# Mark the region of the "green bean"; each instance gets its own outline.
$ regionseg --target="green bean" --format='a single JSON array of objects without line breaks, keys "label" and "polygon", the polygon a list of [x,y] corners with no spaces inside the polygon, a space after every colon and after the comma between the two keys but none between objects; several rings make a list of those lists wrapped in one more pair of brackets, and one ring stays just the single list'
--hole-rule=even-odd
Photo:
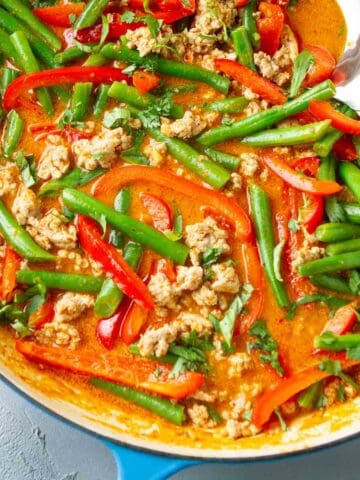
[{"label": "green bean", "polygon": [[230,178],[230,173],[219,165],[211,161],[191,147],[191,146],[181,139],[173,137],[173,139],[162,134],[160,130],[153,129],[149,129],[148,132],[151,137],[160,142],[165,143],[171,155],[184,165],[191,171],[208,183],[210,185],[217,189],[223,188]]},{"label": "green bean", "polygon": [[95,24],[97,20],[101,17],[103,11],[108,4],[110,0],[91,0],[86,6],[82,13],[75,22],[74,29],[78,30],[89,27]]},{"label": "green bean", "polygon": [[360,224],[360,204],[354,203],[342,203],[341,205],[345,212],[345,214],[349,222],[356,224]]},{"label": "green bean", "polygon": [[255,184],[251,184],[249,189],[252,214],[255,226],[257,239],[263,266],[279,307],[285,307],[289,306],[289,300],[283,283],[277,279],[274,268],[274,252],[275,244],[269,199],[264,191]]},{"label": "green bean", "polygon": [[[165,354],[167,355],[163,355],[158,357],[154,355],[152,355],[146,356],[146,358],[160,362],[168,363],[174,365],[177,361],[179,357],[170,353]],[[138,344],[131,344],[129,347],[129,351],[132,355],[141,356],[140,350]]]},{"label": "green bean", "polygon": [[272,129],[263,131],[244,138],[241,143],[256,147],[277,146],[289,146],[294,145],[309,144],[324,136],[330,124],[330,120],[324,120],[324,121],[298,126],[279,129]]},{"label": "green bean", "polygon": [[70,291],[88,293],[97,293],[99,292],[104,281],[104,278],[81,274],[63,273],[41,270],[18,270],[16,277],[18,282],[27,285],[32,285],[41,284],[48,288],[51,288]]},{"label": "green bean", "polygon": [[[25,35],[22,31],[17,31],[10,36],[12,42],[16,51],[17,51],[19,58],[21,58],[21,64],[22,70],[26,73],[34,73],[40,71],[39,65],[32,51],[28,41]],[[36,91],[37,98],[47,114],[50,115],[54,113],[54,109],[51,98],[49,92],[46,88],[37,88]]]},{"label": "green bean", "polygon": [[27,231],[20,226],[15,219],[7,209],[2,201],[0,199],[0,230],[6,241],[24,258],[34,262],[41,262],[55,260],[54,256],[41,248],[37,245]]},{"label": "green bean", "polygon": [[97,387],[119,396],[160,416],[177,425],[182,425],[185,420],[184,406],[180,404],[174,404],[169,400],[137,390],[121,385],[95,378],[90,379],[91,384]]},{"label": "green bean", "polygon": [[323,383],[320,381],[321,382],[317,382],[309,387],[305,390],[298,396],[297,401],[298,405],[303,408],[310,409],[314,407],[321,393],[323,387]]},{"label": "green bean", "polygon": [[126,215],[120,214],[110,207],[81,191],[69,188],[66,188],[62,193],[62,198],[65,205],[71,210],[91,217],[99,221],[103,216],[112,227],[120,230],[130,238],[142,245],[149,248],[163,256],[172,260],[177,264],[184,264],[188,255],[188,248],[183,244],[179,242],[173,242],[169,240],[163,235],[147,225]]},{"label": "green bean", "polygon": [[[128,86],[127,84],[119,82],[114,82],[111,86],[108,92],[108,96],[110,97],[126,103],[137,108],[144,109],[148,107],[157,101],[156,97],[153,95],[148,93],[146,94],[140,94],[135,87]],[[177,104],[172,104],[170,111],[170,117],[175,119],[182,118],[184,114],[184,108]]]},{"label": "green bean", "polygon": [[243,24],[247,30],[252,44],[255,49],[258,50],[260,46],[260,36],[257,30],[256,22],[255,18],[255,14],[257,10],[257,0],[250,0],[248,4],[245,6],[243,14]]},{"label": "green bean", "polygon": [[245,97],[241,96],[237,97],[230,97],[204,104],[204,109],[207,110],[213,111],[224,114],[230,114],[241,113],[244,109],[248,103]]},{"label": "green bean", "polygon": [[301,276],[313,276],[318,274],[337,271],[341,271],[360,268],[360,250],[355,252],[345,253],[336,255],[329,257],[324,257],[304,264],[299,266],[298,270]]},{"label": "green bean", "polygon": [[102,117],[106,108],[109,99],[108,94],[110,87],[109,85],[101,84],[98,88],[97,92],[97,96],[95,101],[94,103],[93,114],[96,119],[98,119]]},{"label": "green bean", "polygon": [[32,31],[41,38],[55,51],[59,50],[61,47],[61,41],[54,32],[42,23],[30,9],[19,0],[0,0],[0,5],[9,11],[9,12],[29,26]]},{"label": "green bean", "polygon": [[[128,215],[130,208],[131,201],[130,188],[126,187],[120,190],[115,198],[114,205],[114,209],[119,213]],[[121,248],[124,246],[125,238],[122,232],[115,230],[111,230],[109,237],[109,241],[117,248]]]},{"label": "green bean", "polygon": [[11,68],[3,68],[2,70],[1,83],[1,93],[3,94],[6,90],[10,83],[18,77],[19,73],[18,71]]},{"label": "green bean", "polygon": [[320,287],[335,291],[341,293],[348,294],[352,294],[348,284],[344,279],[339,276],[332,275],[326,274],[318,274],[310,277],[310,282]]},{"label": "green bean", "polygon": [[240,157],[235,156],[222,151],[208,148],[204,150],[204,152],[209,158],[225,168],[229,170],[236,170],[238,167],[240,163]]},{"label": "green bean", "polygon": [[244,65],[254,71],[256,71],[256,67],[254,63],[252,46],[249,34],[247,29],[244,25],[237,28],[231,32],[231,36],[233,41],[234,47],[235,52],[240,63]]},{"label": "green bean", "polygon": [[[322,139],[318,141],[314,144],[313,149],[318,156],[324,157],[328,156],[337,140],[339,140],[343,134],[343,133],[336,129],[332,127],[330,127],[326,135]],[[356,112],[346,105],[341,105],[338,109],[340,112],[352,118],[357,118]]]},{"label": "green bean", "polygon": [[340,351],[349,349],[359,347],[360,343],[360,333],[352,333],[340,335],[339,336],[335,335],[330,332],[324,332],[323,334],[314,338],[314,347],[329,351]]},{"label": "green bean", "polygon": [[143,57],[135,50],[131,50],[123,45],[119,48],[116,44],[107,43],[102,49],[100,53],[107,58],[113,59],[124,62],[131,65],[142,66],[150,65],[153,70],[163,74],[185,79],[205,83],[224,94],[228,93],[230,82],[228,79],[221,75],[197,66],[166,59],[156,54],[150,54]]},{"label": "green bean", "polygon": [[47,66],[51,68],[55,68],[56,64],[55,57],[53,51],[48,46],[45,42],[40,39],[33,33],[29,30],[28,26],[19,20],[4,9],[0,8],[0,27],[5,29],[9,34],[14,33],[17,31],[22,31],[26,36],[35,55]]},{"label": "green bean", "polygon": [[70,47],[65,50],[60,52],[55,55],[55,60],[57,64],[63,65],[80,59],[86,57],[87,53],[77,47]]},{"label": "green bean", "polygon": [[348,252],[359,251],[360,249],[360,238],[355,238],[357,239],[353,239],[345,241],[338,242],[327,246],[326,251],[327,255],[331,256],[339,254]]},{"label": "green bean", "polygon": [[332,243],[333,242],[338,242],[352,239],[360,237],[360,226],[351,224],[343,223],[337,223],[333,222],[320,225],[316,230],[315,235],[319,241]]},{"label": "green bean", "polygon": [[71,113],[71,120],[75,122],[80,122],[85,120],[88,114],[90,106],[91,96],[93,85],[91,82],[86,82],[84,83],[77,83],[74,85],[73,92],[70,109]]},{"label": "green bean", "polygon": [[322,158],[318,173],[318,179],[321,180],[334,180],[336,179],[336,175],[335,170],[336,160],[335,156],[331,155],[330,156]]},{"label": "green bean", "polygon": [[351,191],[356,198],[357,201],[360,202],[360,169],[353,164],[349,162],[341,162],[339,166],[339,175],[346,185]]},{"label": "green bean", "polygon": [[242,137],[261,131],[288,117],[307,109],[311,100],[326,100],[332,97],[335,93],[335,86],[331,81],[327,80],[308,90],[298,97],[282,105],[273,107],[269,109],[250,116],[235,122],[229,126],[218,126],[207,131],[198,137],[198,141],[205,146],[210,146],[233,138]]},{"label": "green bean", "polygon": [[5,57],[11,61],[11,63],[18,67],[20,66],[20,59],[12,43],[9,35],[1,28],[0,29],[0,53],[2,53]]},{"label": "green bean", "polygon": [[23,131],[24,126],[24,122],[15,110],[11,110],[7,116],[7,120],[3,137],[3,153],[5,157],[10,157],[15,150],[21,139]]}]

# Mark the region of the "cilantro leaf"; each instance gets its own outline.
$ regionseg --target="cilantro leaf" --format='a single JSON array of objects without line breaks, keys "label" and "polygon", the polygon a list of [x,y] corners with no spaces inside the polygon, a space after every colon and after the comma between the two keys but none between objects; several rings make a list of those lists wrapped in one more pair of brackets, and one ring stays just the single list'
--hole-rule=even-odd
[{"label": "cilantro leaf", "polygon": [[121,21],[125,23],[133,23],[136,17],[133,11],[127,10],[121,16]]},{"label": "cilantro leaf", "polygon": [[209,268],[212,264],[216,263],[220,256],[222,252],[222,250],[218,248],[208,248],[202,255],[202,264],[204,268]]},{"label": "cilantro leaf", "polygon": [[114,129],[126,125],[129,121],[131,117],[130,111],[126,108],[122,107],[115,107],[113,110],[105,112],[103,120],[103,126],[109,129]]},{"label": "cilantro leaf", "polygon": [[249,331],[249,335],[255,336],[256,340],[248,344],[248,351],[257,350],[261,352],[266,352],[260,354],[260,360],[265,363],[269,363],[274,370],[281,376],[283,376],[284,372],[283,368],[280,363],[278,351],[278,343],[272,338],[265,322],[261,320],[255,322]]},{"label": "cilantro leaf", "polygon": [[36,172],[35,160],[33,155],[25,155],[22,151],[18,151],[15,157],[15,162],[20,171],[20,172],[24,185],[29,188],[36,184],[38,182],[38,178]]}]

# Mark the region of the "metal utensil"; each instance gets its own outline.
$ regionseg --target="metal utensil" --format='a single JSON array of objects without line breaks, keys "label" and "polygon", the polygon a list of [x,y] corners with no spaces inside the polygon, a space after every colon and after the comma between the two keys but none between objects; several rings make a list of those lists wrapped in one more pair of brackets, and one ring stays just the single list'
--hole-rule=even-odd
[{"label": "metal utensil", "polygon": [[337,86],[336,94],[336,98],[347,104],[355,110],[360,111],[360,0],[337,0],[343,11],[346,20],[348,31],[347,41],[345,51],[334,72],[332,78]]}]

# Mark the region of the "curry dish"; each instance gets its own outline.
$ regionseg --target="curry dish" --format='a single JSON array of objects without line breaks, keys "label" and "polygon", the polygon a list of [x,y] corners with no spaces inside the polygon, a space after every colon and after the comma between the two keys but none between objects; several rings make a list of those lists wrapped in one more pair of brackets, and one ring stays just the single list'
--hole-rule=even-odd
[{"label": "curry dish", "polygon": [[130,415],[149,416],[153,424],[165,422],[234,440],[274,428],[288,429],[293,419],[311,411],[322,411],[356,396],[360,388],[360,342],[358,304],[360,287],[360,122],[351,108],[335,100],[335,87],[331,78],[346,41],[346,24],[335,0],[151,0],[91,0],[87,3],[50,0],[0,0],[2,163],[0,169],[1,293],[1,327],[22,362],[29,362],[55,379],[86,386],[92,396]]}]

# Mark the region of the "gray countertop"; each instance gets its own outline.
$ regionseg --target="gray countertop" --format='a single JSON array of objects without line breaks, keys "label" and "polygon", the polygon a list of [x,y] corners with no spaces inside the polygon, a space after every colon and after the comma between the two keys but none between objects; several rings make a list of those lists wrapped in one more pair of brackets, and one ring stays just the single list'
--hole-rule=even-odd
[{"label": "gray countertop", "polygon": [[[116,466],[110,452],[99,440],[56,419],[25,400],[5,384],[0,383],[0,473],[1,480],[117,480]],[[264,479],[289,480],[360,480],[360,439],[336,447],[309,455],[278,461],[238,465],[216,465],[196,467],[174,476],[171,480],[246,480],[260,480]],[[145,473],[139,469],[139,480],[147,480]]]}]

